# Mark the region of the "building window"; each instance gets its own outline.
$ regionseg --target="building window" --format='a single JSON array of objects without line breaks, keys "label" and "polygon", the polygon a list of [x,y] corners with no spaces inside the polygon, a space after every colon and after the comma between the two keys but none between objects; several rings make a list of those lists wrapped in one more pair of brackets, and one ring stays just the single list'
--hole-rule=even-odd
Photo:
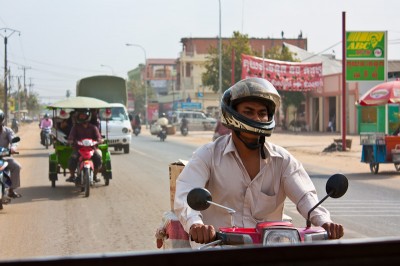
[{"label": "building window", "polygon": [[191,72],[192,66],[190,63],[186,63],[186,72],[185,70],[186,74],[186,77],[190,77],[191,76]]}]

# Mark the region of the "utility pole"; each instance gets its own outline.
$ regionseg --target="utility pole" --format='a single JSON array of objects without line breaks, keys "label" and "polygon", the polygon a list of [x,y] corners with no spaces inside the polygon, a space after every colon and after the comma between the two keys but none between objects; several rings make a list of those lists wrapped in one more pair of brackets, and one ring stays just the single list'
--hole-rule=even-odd
[{"label": "utility pole", "polygon": [[24,92],[27,97],[28,93],[26,85],[26,71],[27,69],[31,69],[31,67],[28,67],[24,66],[18,69],[22,69],[23,71],[23,78]]},{"label": "utility pole", "polygon": [[21,112],[21,100],[20,93],[21,93],[20,91],[21,85],[20,81],[20,77],[18,77],[18,113],[17,118],[18,122],[20,122]]},{"label": "utility pole", "polygon": [[[22,109],[26,109],[27,107],[28,91],[26,83],[26,70],[29,69],[30,69],[30,67],[22,66],[23,67],[19,68],[23,70],[23,92],[24,90],[22,102],[23,102],[23,107],[19,106],[21,110]],[[21,101],[20,102],[21,104]]]},{"label": "utility pole", "polygon": [[4,120],[4,124],[7,125],[8,111],[8,102],[7,104],[8,98],[8,93],[7,74],[8,74],[7,69],[7,42],[8,38],[12,36],[15,32],[18,32],[20,36],[20,32],[16,30],[8,28],[2,28],[1,30],[0,28],[0,32],[4,31],[3,35],[1,32],[0,34],[4,39],[5,54],[4,61],[4,112],[5,116]]}]

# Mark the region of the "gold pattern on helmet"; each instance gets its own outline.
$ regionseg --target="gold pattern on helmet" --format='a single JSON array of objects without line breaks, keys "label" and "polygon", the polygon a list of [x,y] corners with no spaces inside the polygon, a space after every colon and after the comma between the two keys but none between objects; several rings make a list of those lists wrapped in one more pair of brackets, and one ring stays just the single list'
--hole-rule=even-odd
[{"label": "gold pattern on helmet", "polygon": [[[227,127],[235,131],[239,131],[253,133],[262,136],[270,136],[275,126],[274,113],[279,107],[281,102],[279,94],[273,85],[267,80],[260,78],[248,78],[238,82],[228,89],[225,92],[221,100],[221,109],[222,113],[221,122]],[[258,101],[265,105],[268,111],[268,122],[260,122],[252,120],[240,114],[236,110],[236,105],[244,101]]]},{"label": "gold pattern on helmet", "polygon": [[5,118],[5,115],[3,111],[0,109],[0,125],[4,125],[3,124]]}]

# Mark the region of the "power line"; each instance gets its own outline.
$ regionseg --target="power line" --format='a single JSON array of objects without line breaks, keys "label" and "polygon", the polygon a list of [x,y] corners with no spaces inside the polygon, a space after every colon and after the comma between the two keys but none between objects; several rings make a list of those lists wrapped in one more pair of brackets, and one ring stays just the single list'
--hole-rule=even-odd
[{"label": "power line", "polygon": [[329,50],[342,43],[342,41],[340,41],[331,46],[318,53],[314,54],[311,56],[307,58],[302,60],[303,61],[305,61],[309,59],[319,55]]}]

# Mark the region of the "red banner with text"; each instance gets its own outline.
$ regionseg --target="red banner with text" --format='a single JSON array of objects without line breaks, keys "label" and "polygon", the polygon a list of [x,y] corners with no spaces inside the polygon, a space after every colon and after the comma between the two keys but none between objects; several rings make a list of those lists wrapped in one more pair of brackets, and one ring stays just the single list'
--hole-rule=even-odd
[{"label": "red banner with text", "polygon": [[242,73],[241,78],[243,79],[251,77],[263,77],[274,85],[277,90],[296,91],[308,91],[317,89],[323,87],[322,68],[322,63],[309,63],[289,62],[258,58],[260,57],[251,56],[242,54]]}]

